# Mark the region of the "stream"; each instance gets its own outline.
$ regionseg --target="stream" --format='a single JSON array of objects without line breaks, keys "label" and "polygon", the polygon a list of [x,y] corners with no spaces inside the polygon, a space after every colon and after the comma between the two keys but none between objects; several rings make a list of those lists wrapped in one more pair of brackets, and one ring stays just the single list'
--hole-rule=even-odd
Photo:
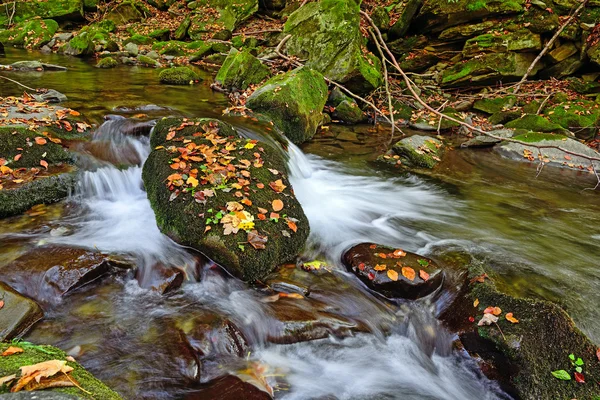
[{"label": "stream", "polygon": [[[273,387],[275,399],[509,399],[494,382],[487,379],[472,358],[452,346],[455,339],[434,318],[452,299],[452,291],[415,303],[391,304],[372,295],[339,261],[344,250],[360,242],[376,242],[437,258],[452,253],[465,253],[499,275],[498,285],[507,293],[556,301],[566,308],[579,326],[594,342],[600,342],[600,311],[591,305],[600,304],[600,223],[600,197],[590,189],[596,180],[577,172],[547,168],[536,178],[535,166],[509,161],[488,150],[452,150],[434,173],[420,175],[383,169],[372,162],[389,139],[386,129],[364,125],[352,127],[332,125],[300,148],[289,143],[287,153],[291,184],[310,222],[311,233],[303,259],[326,259],[331,267],[316,274],[282,268],[274,277],[310,287],[310,298],[264,302],[265,294],[233,278],[208,261],[190,253],[159,232],[142,184],[141,167],[150,150],[147,138],[123,134],[117,116],[153,120],[167,115],[224,118],[245,135],[263,139],[264,126],[249,119],[220,116],[228,99],[210,90],[210,75],[203,71],[204,83],[191,87],[160,86],[154,69],[133,67],[99,70],[80,59],[10,50],[2,64],[32,58],[69,67],[69,72],[14,73],[10,76],[31,86],[54,88],[70,97],[65,105],[79,111],[98,126],[91,142],[76,149],[82,174],[77,189],[66,202],[46,207],[44,214],[0,219],[0,270],[14,259],[39,245],[56,244],[95,249],[124,258],[137,267],[137,272],[111,276],[44,306],[46,317],[26,335],[25,340],[58,346],[71,354],[100,379],[128,399],[201,399],[201,383],[229,373],[266,390]],[[188,279],[181,288],[165,296],[144,287],[157,264],[185,269]],[[318,340],[300,341],[290,332],[305,327],[305,323],[332,328]],[[10,82],[0,81],[0,96],[18,95],[23,92]],[[190,346],[202,354],[200,361],[188,351]]]}]

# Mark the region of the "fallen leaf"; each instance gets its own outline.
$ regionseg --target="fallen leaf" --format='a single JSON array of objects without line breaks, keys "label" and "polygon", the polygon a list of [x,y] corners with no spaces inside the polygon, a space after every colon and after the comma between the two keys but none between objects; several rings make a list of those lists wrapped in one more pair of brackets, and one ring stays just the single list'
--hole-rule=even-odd
[{"label": "fallen leaf", "polygon": [[487,277],[488,278],[489,278],[487,274],[485,273],[471,279],[470,283],[479,282],[479,283],[483,283]]},{"label": "fallen leaf", "polygon": [[574,377],[576,382],[579,383],[585,383],[585,376],[582,374],[584,373],[574,372]]},{"label": "fallen leaf", "polygon": [[399,277],[397,271],[393,270],[388,270],[387,273],[388,278],[392,280],[393,281],[397,281]]},{"label": "fallen leaf", "polygon": [[265,249],[265,245],[268,241],[268,237],[263,235],[261,235],[256,231],[249,231],[247,234],[247,240],[250,245],[255,249]]},{"label": "fallen leaf", "polygon": [[402,257],[406,256],[406,252],[400,249],[396,249],[393,253],[394,257]]},{"label": "fallen leaf", "polygon": [[479,322],[478,321],[478,326],[489,325],[498,321],[498,317],[493,315],[493,314],[486,313],[486,315],[485,313]]},{"label": "fallen leaf", "polygon": [[166,137],[167,142],[168,141],[174,138],[174,137],[176,133],[175,131],[169,131]]},{"label": "fallen leaf", "polygon": [[9,346],[2,354],[2,356],[7,356],[15,354],[23,353],[24,350],[22,348],[14,346]]},{"label": "fallen leaf", "polygon": [[296,223],[290,220],[288,220],[287,223],[288,227],[294,232],[297,232],[297,227]]},{"label": "fallen leaf", "polygon": [[386,270],[387,267],[384,265],[377,264],[376,266],[375,264],[374,270],[377,271],[382,271]]},{"label": "fallen leaf", "polygon": [[596,351],[596,356],[599,361],[600,361],[600,349],[599,347]]},{"label": "fallen leaf", "polygon": [[514,324],[519,323],[519,320],[514,317],[513,314],[514,313],[507,313],[505,316],[506,320]]},{"label": "fallen leaf", "polygon": [[51,360],[31,365],[20,367],[21,372],[21,376],[17,383],[11,390],[11,392],[17,392],[21,390],[30,382],[34,380],[39,383],[42,378],[50,377],[60,372],[65,373],[65,374],[73,370],[73,368],[66,365],[67,361],[63,360]]},{"label": "fallen leaf", "polygon": [[14,161],[18,161],[22,156],[22,154],[18,154],[14,157]]},{"label": "fallen leaf", "polygon": [[191,187],[197,187],[199,183],[197,179],[191,176],[187,179],[186,184],[193,186]]},{"label": "fallen leaf", "polygon": [[495,307],[489,306],[484,310],[484,314],[492,314],[496,316],[500,315],[502,312],[502,311],[499,307]]},{"label": "fallen leaf", "polygon": [[414,281],[416,274],[414,270],[410,267],[404,266],[406,267],[402,267],[402,275],[411,281]]},{"label": "fallen leaf", "polygon": [[35,139],[34,139],[36,144],[41,145],[45,145],[47,142],[47,140],[41,137],[35,137]]},{"label": "fallen leaf", "polygon": [[35,391],[53,388],[68,387],[73,387],[77,386],[73,378],[69,377],[65,374],[61,374],[46,378],[41,378],[39,382],[35,381],[35,380],[28,383],[23,389],[26,391]]},{"label": "fallen leaf", "polygon": [[[0,300],[0,309],[1,309],[4,307],[4,303],[5,304],[3,300]],[[599,350],[600,352],[600,349]]]},{"label": "fallen leaf", "polygon": [[281,179],[278,180],[273,182],[268,183],[270,184],[269,185],[275,192],[280,193],[284,190],[287,186],[284,185]]},{"label": "fallen leaf", "polygon": [[556,378],[562,380],[571,380],[571,376],[570,375],[567,371],[563,370],[555,370],[557,371],[552,371],[551,374]]},{"label": "fallen leaf", "polygon": [[0,386],[4,385],[9,383],[15,379],[16,379],[16,374],[12,374],[14,375],[4,376],[6,377],[0,377]]},{"label": "fallen leaf", "polygon": [[477,307],[479,305],[479,301],[480,300],[476,299],[473,304],[473,307]]},{"label": "fallen leaf", "polygon": [[48,169],[48,165],[47,161],[43,160],[39,160],[41,161],[39,162],[41,166],[43,166],[46,170]]},{"label": "fallen leaf", "polygon": [[427,281],[429,280],[430,276],[427,272],[423,270],[419,270],[419,275],[422,280]]},{"label": "fallen leaf", "polygon": [[284,207],[284,203],[280,200],[278,199],[276,199],[272,201],[272,207],[275,212],[281,211]]},{"label": "fallen leaf", "polygon": [[279,295],[280,297],[284,297],[298,299],[302,299],[305,297],[298,293],[280,293]]},{"label": "fallen leaf", "polygon": [[373,244],[369,246],[370,249],[374,249],[378,246],[375,244]]}]

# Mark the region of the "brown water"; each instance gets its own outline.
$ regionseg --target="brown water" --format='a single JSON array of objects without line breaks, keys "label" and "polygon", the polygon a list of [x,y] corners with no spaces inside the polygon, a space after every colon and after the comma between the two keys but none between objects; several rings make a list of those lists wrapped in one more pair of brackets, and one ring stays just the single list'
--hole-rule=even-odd
[{"label": "brown water", "polygon": [[[557,301],[567,308],[580,328],[596,341],[600,341],[600,278],[599,193],[584,189],[596,183],[584,174],[547,168],[536,178],[535,166],[505,160],[487,150],[452,150],[435,173],[421,176],[380,167],[371,162],[387,140],[385,128],[330,126],[300,150],[291,145],[290,166],[294,189],[312,225],[308,254],[328,259],[332,268],[316,275],[293,269],[282,269],[271,278],[311,288],[311,296],[303,300],[286,299],[264,304],[265,293],[249,287],[206,265],[199,281],[192,279],[168,297],[140,288],[132,273],[107,279],[67,296],[62,302],[46,306],[46,318],[27,335],[28,340],[53,344],[72,352],[89,369],[127,398],[179,398],[211,378],[227,373],[244,376],[243,370],[257,361],[266,366],[269,383],[277,389],[275,398],[298,399],[322,398],[357,399],[490,399],[502,396],[465,355],[451,351],[451,337],[435,322],[434,313],[449,300],[445,295],[410,307],[385,304],[369,293],[337,264],[342,251],[354,242],[373,241],[433,255],[456,251],[467,252],[499,274],[502,288],[511,293]],[[46,215],[0,220],[0,269],[22,253],[49,242],[90,247],[125,257],[144,269],[157,261],[175,264],[192,263],[188,254],[159,233],[141,185],[139,165],[122,170],[89,156],[78,193],[67,203],[48,207]],[[99,125],[106,114],[130,115],[145,113],[148,119],[169,115],[220,117],[227,104],[226,98],[209,90],[210,77],[192,88],[159,85],[157,70],[133,66],[100,71],[80,59],[10,51],[3,63],[29,58],[68,66],[69,72],[4,74],[33,87],[51,87],[69,96],[67,106],[77,109]],[[94,142],[100,147],[125,149],[143,160],[149,149],[144,139],[124,138],[107,123],[100,128]],[[262,128],[249,120],[228,118],[234,125],[260,137]],[[0,80],[0,96],[22,94],[16,85]],[[324,339],[295,344],[304,334]],[[68,233],[57,237],[48,232],[61,227]]]}]

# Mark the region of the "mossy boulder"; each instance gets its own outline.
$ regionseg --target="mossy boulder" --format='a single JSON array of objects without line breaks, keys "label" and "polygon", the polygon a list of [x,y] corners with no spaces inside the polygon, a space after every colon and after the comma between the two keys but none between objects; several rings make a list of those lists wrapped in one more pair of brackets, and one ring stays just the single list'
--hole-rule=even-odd
[{"label": "mossy boulder", "polygon": [[328,78],[343,84],[349,89],[357,93],[364,93],[369,92],[380,86],[382,82],[381,65],[379,59],[364,50],[365,41],[360,31],[360,9],[358,3],[353,0],[325,0],[318,2],[309,2],[290,15],[284,27],[284,33],[292,35],[286,45],[287,53],[307,60],[305,65],[320,72]]},{"label": "mossy boulder", "polygon": [[517,103],[517,97],[510,95],[506,96],[494,98],[486,98],[475,101],[473,105],[473,109],[480,111],[490,114],[494,114],[499,112],[504,111],[512,107]]},{"label": "mossy boulder", "polygon": [[269,68],[263,64],[247,50],[239,51],[234,48],[232,48],[216,76],[215,81],[224,87],[230,89],[234,88],[241,90],[247,89],[249,85],[257,84],[269,76],[270,72]]},{"label": "mossy boulder", "polygon": [[186,85],[190,84],[199,79],[199,77],[194,71],[187,67],[174,67],[160,71],[159,78],[161,83],[177,85]]},{"label": "mossy boulder", "polygon": [[0,42],[8,46],[22,47],[34,49],[38,49],[51,41],[59,26],[56,21],[49,19],[44,20],[40,19],[35,19],[28,21],[19,23],[9,30],[0,31]]},{"label": "mossy boulder", "polygon": [[[0,376],[6,376],[14,374],[18,377],[20,373],[20,367],[39,363],[52,360],[56,360],[65,361],[67,365],[73,368],[73,371],[67,374],[76,381],[81,388],[74,387],[46,389],[42,392],[48,394],[49,392],[68,396],[72,396],[77,399],[83,399],[122,400],[121,396],[113,391],[87,371],[82,366],[76,362],[67,360],[68,356],[63,350],[50,346],[35,345],[28,342],[13,343],[0,343],[0,352],[4,352],[11,345],[20,347],[24,352],[0,358]],[[9,385],[4,385],[0,387],[0,394],[9,393],[10,389]]]},{"label": "mossy boulder", "polygon": [[[14,23],[19,23],[38,17],[45,19],[53,19],[57,21],[84,21],[83,0],[48,0],[44,1],[32,0],[23,0],[15,2],[15,11],[11,21]],[[12,11],[7,13],[3,12],[0,16],[0,26],[8,24]]]},{"label": "mossy boulder", "polygon": [[417,12],[423,3],[423,0],[407,0],[405,1],[398,1],[393,10],[392,11],[397,17],[396,22],[390,27],[388,35],[392,38],[396,38],[404,36],[410,27]]},{"label": "mossy boulder", "polygon": [[487,33],[467,40],[463,49],[463,54],[467,57],[475,55],[482,52],[488,53],[492,52],[497,53],[504,53],[508,51],[531,52],[539,52],[542,46],[541,39],[539,34],[535,34],[525,28],[515,32],[509,32]]},{"label": "mossy boulder", "polygon": [[96,68],[107,69],[113,68],[119,65],[118,61],[111,57],[106,57],[101,59],[100,59],[98,63],[96,64]]},{"label": "mossy boulder", "polygon": [[[511,53],[494,53],[486,54],[478,58],[472,58],[456,64],[444,70],[440,74],[440,83],[442,87],[458,87],[473,84],[494,84],[500,81],[512,81],[520,79],[525,73],[537,55],[533,53]],[[540,61],[530,73],[530,77],[534,77],[541,68],[545,65]]]},{"label": "mossy boulder", "polygon": [[246,106],[255,112],[265,115],[271,119],[276,127],[295,144],[303,143],[313,137],[322,120],[322,111],[328,97],[327,86],[322,75],[318,72],[307,67],[302,67],[286,73],[278,75],[270,79],[247,99]]},{"label": "mossy boulder", "polygon": [[173,34],[171,39],[178,40],[183,40],[187,36],[189,27],[190,27],[191,21],[191,20],[189,15],[187,15],[177,28]]},{"label": "mossy boulder", "polygon": [[109,20],[114,22],[118,26],[128,24],[128,23],[141,21],[146,15],[146,10],[144,6],[140,3],[136,1],[130,0],[126,0],[110,9],[104,18],[105,20]]},{"label": "mossy boulder", "polygon": [[444,150],[443,144],[437,139],[426,136],[415,135],[404,139],[395,143],[392,148],[393,153],[399,156],[402,165],[411,168],[432,168],[436,166],[440,160],[440,158],[443,154]]},{"label": "mossy boulder", "polygon": [[62,50],[65,54],[75,56],[82,56],[80,57],[90,56],[94,54],[96,50],[96,46],[109,47],[114,43],[111,39],[110,33],[103,28],[100,24],[92,24],[81,29],[79,33],[71,39]]},{"label": "mossy boulder", "polygon": [[494,21],[486,21],[470,24],[463,24],[445,29],[439,35],[439,39],[446,40],[464,40],[488,32],[498,24]]},{"label": "mossy boulder", "polygon": [[390,16],[388,12],[385,7],[381,6],[376,6],[373,10],[371,14],[371,19],[372,17],[374,23],[380,31],[385,32],[390,28]]},{"label": "mossy boulder", "polygon": [[337,105],[332,115],[334,119],[339,120],[345,123],[350,124],[357,124],[365,120],[366,118],[362,110],[356,102],[357,101],[351,100],[344,100]]},{"label": "mossy boulder", "polygon": [[24,334],[38,321],[43,317],[43,312],[39,305],[34,301],[22,295],[4,282],[0,282],[0,296],[4,303],[3,310],[0,314],[0,341],[10,340]]},{"label": "mossy boulder", "polygon": [[123,42],[123,45],[128,45],[126,44],[132,43],[138,45],[149,45],[154,43],[155,39],[149,36],[138,34],[134,34],[128,39]]},{"label": "mossy boulder", "polygon": [[193,40],[202,39],[206,39],[206,36],[211,36],[219,32],[226,31],[232,32],[241,23],[258,11],[258,0],[238,0],[234,2],[227,0],[199,0],[195,15],[191,18],[191,23],[188,30],[188,34]]},{"label": "mossy boulder", "polygon": [[[22,127],[0,127],[0,158],[3,164],[0,176],[0,218],[19,214],[38,204],[50,204],[64,199],[75,186],[76,182],[76,175],[74,169],[68,165],[74,161],[72,155],[60,146],[47,140],[39,134]],[[44,160],[48,166],[47,170],[39,163]],[[38,144],[36,139],[43,139],[46,143]]]},{"label": "mossy boulder", "polygon": [[[451,330],[458,333],[462,346],[486,365],[484,372],[494,379],[499,379],[504,389],[514,398],[527,399],[595,399],[598,395],[598,386],[594,383],[600,380],[600,372],[597,367],[596,346],[579,330],[565,311],[555,304],[546,301],[513,297],[496,290],[492,269],[471,260],[462,270],[467,270],[462,289],[454,302],[450,304],[440,317]],[[574,368],[569,357],[570,353],[583,359],[586,384],[577,383],[574,378],[569,381],[558,380],[552,375],[552,371],[565,369],[573,376]],[[487,307],[497,307],[501,309],[497,322],[487,325],[477,326]],[[508,312],[519,322],[513,324],[507,318]]]},{"label": "mossy boulder", "polygon": [[563,127],[558,124],[552,122],[543,116],[531,114],[526,114],[520,118],[512,121],[506,124],[506,127],[512,129],[525,129],[529,131],[549,133],[565,133],[566,131]]},{"label": "mossy boulder", "polygon": [[582,100],[558,104],[553,106],[547,107],[543,110],[543,114],[547,117],[550,122],[560,125],[561,127],[573,132],[579,139],[591,139],[595,137],[598,131],[598,127],[600,122],[600,105],[591,101]]},{"label": "mossy boulder", "polygon": [[425,0],[412,26],[417,26],[419,30],[424,31],[438,32],[450,27],[470,22],[476,22],[486,18],[520,13],[524,12],[525,0],[459,0],[455,1],[437,0]]},{"label": "mossy boulder", "polygon": [[161,66],[160,62],[154,59],[147,56],[141,54],[137,56],[137,61],[141,64],[146,66],[155,67],[161,67]]},{"label": "mossy boulder", "polygon": [[265,143],[240,138],[232,127],[223,122],[207,119],[184,120],[171,118],[159,121],[153,131],[150,141],[154,148],[144,165],[143,180],[160,229],[180,244],[193,247],[240,278],[249,281],[263,278],[278,265],[293,260],[305,244],[309,231],[308,221],[292,192],[286,173],[286,165],[282,155]]},{"label": "mossy boulder", "polygon": [[153,50],[158,51],[159,54],[164,55],[177,56],[184,56],[186,53],[187,43],[180,41],[170,41],[166,42],[156,42],[152,47]]}]

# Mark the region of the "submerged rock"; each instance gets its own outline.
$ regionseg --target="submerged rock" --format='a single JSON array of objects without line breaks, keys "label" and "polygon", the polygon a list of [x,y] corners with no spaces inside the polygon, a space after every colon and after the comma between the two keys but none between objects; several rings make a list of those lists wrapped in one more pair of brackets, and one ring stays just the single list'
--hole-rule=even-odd
[{"label": "submerged rock", "polygon": [[43,312],[39,305],[34,301],[22,295],[4,282],[0,282],[0,298],[3,302],[3,306],[0,310],[0,341],[6,341],[20,336],[27,332],[36,322],[43,318]]},{"label": "submerged rock", "polygon": [[113,68],[114,68],[119,65],[118,61],[111,57],[107,57],[100,59],[96,66],[96,68],[108,69]]},{"label": "submerged rock", "polygon": [[177,85],[188,85],[199,79],[199,77],[194,71],[187,67],[174,67],[160,71],[159,78],[161,83]]},{"label": "submerged rock", "polygon": [[230,89],[246,90],[250,85],[259,83],[269,76],[270,72],[269,68],[263,64],[247,50],[239,51],[232,47],[222,66],[216,74],[215,81],[225,88]]},{"label": "submerged rock", "polygon": [[307,60],[306,65],[320,72],[327,77],[342,84],[354,92],[361,93],[370,92],[382,84],[381,64],[378,58],[367,52],[363,52],[364,40],[360,31],[360,24],[359,3],[353,0],[311,2],[304,5],[289,16],[284,28],[284,33],[292,35],[286,44],[288,53]]},{"label": "submerged rock", "polygon": [[249,281],[262,278],[278,265],[295,258],[304,245],[309,232],[308,221],[292,192],[286,173],[286,166],[282,155],[265,143],[240,138],[232,127],[220,121],[207,119],[162,119],[154,128],[150,142],[154,148],[144,166],[143,178],[150,202],[154,209],[159,229],[179,243],[195,248],[236,276]]},{"label": "submerged rock", "polygon": [[443,272],[432,259],[413,253],[406,252],[402,250],[369,243],[363,243],[353,247],[346,251],[342,258],[344,265],[355,274],[370,288],[388,298],[397,298],[413,300],[424,297],[432,293],[440,287],[444,279]]},{"label": "submerged rock", "polygon": [[321,74],[307,67],[302,67],[270,79],[247,99],[246,106],[256,112],[265,115],[271,119],[276,127],[295,144],[299,144],[311,139],[322,121],[322,111],[327,99],[327,86]]},{"label": "submerged rock", "polygon": [[201,389],[185,395],[184,400],[267,400],[272,400],[271,396],[250,383],[245,382],[233,375],[225,375],[225,376],[214,379],[203,385]]},{"label": "submerged rock", "polygon": [[397,155],[402,165],[411,168],[432,168],[436,166],[440,160],[444,150],[442,142],[434,138],[418,135],[413,136],[403,139],[393,145],[390,155]]},{"label": "submerged rock", "polygon": [[[36,345],[26,342],[22,342],[15,345],[23,349],[23,352],[4,357],[0,357],[0,376],[4,377],[14,374],[19,374],[19,368],[23,366],[30,365],[52,360],[66,361],[66,365],[74,369],[67,374],[81,387],[72,386],[70,387],[58,387],[46,389],[42,391],[27,391],[27,385],[25,391],[20,393],[34,394],[36,396],[24,397],[16,397],[16,399],[54,399],[59,400],[75,398],[76,399],[85,399],[120,400],[122,399],[120,395],[113,391],[87,371],[82,366],[76,362],[67,360],[67,354],[61,350],[55,347],[42,345]],[[0,386],[0,398],[13,399],[4,394],[10,392],[10,385]],[[0,354],[12,345],[11,343],[0,343]]]}]

